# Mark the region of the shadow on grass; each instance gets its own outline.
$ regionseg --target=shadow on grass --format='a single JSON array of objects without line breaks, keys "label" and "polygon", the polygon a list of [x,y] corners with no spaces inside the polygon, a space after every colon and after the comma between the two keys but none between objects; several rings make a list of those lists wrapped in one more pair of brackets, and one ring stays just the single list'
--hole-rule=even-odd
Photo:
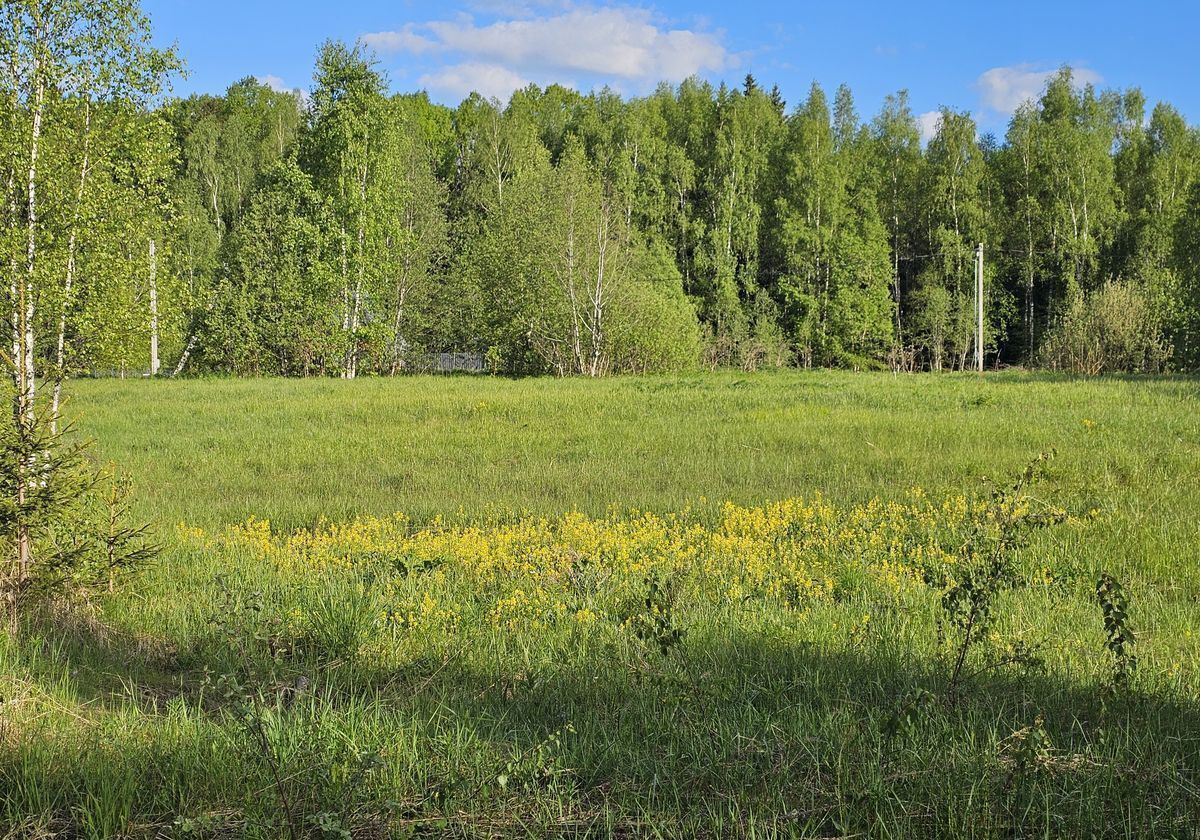
[{"label": "shadow on grass", "polygon": [[[10,738],[1,747],[0,779],[10,792],[6,823],[49,809],[70,832],[86,835],[99,775],[115,824],[142,825],[150,837],[183,811],[239,814],[240,824],[265,826],[263,837],[286,824],[271,773],[279,771],[294,810],[335,816],[363,837],[388,825],[437,836],[716,836],[1194,836],[1200,819],[1200,708],[1196,703],[1132,692],[1122,698],[1045,673],[996,670],[974,681],[956,704],[945,702],[943,670],[937,663],[886,643],[837,650],[734,630],[692,639],[664,654],[634,645],[584,650],[564,644],[549,653],[472,646],[387,671],[352,662],[291,662],[281,682],[262,685],[276,751],[270,761],[256,751],[228,704],[198,698],[203,672],[230,668],[198,647],[181,657],[167,647],[85,624],[37,628],[23,643],[31,679],[64,679],[88,717],[100,709],[135,720],[97,741],[80,725],[83,748],[72,761],[65,747]],[[190,729],[168,727],[175,701],[196,711]],[[131,749],[135,762],[112,759]],[[29,796],[34,773],[40,798]]]},{"label": "shadow on grass", "polygon": [[[1160,384],[1187,386],[1200,386],[1200,372],[1142,373],[1112,372],[1096,375],[1090,375],[1065,371],[1056,371],[1018,367],[1010,367],[999,370],[987,370],[983,379],[1006,384],[1053,383],[1089,383],[1120,382],[1130,384]],[[966,372],[963,376],[970,376],[972,372]]]}]

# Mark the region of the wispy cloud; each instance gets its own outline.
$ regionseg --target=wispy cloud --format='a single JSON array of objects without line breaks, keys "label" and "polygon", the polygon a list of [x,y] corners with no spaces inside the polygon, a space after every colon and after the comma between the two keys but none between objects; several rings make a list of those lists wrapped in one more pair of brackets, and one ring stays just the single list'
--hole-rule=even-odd
[{"label": "wispy cloud", "polygon": [[940,126],[942,116],[941,112],[936,110],[922,113],[916,116],[916,121],[920,134],[921,143],[924,145],[929,143],[936,134]]},{"label": "wispy cloud", "polygon": [[[1012,114],[1024,103],[1039,97],[1049,79],[1058,72],[1058,68],[1047,69],[1037,65],[1025,63],[1010,66],[991,68],[980,75],[974,85],[981,101],[986,108],[1003,115]],[[1076,84],[1097,84],[1103,80],[1099,73],[1085,67],[1076,67],[1071,70]]]},{"label": "wispy cloud", "polygon": [[368,46],[380,52],[402,52],[419,55],[425,53],[439,51],[443,46],[436,41],[417,33],[413,24],[407,24],[400,30],[371,33],[362,36],[361,40]]},{"label": "wispy cloud", "polygon": [[481,24],[470,16],[407,25],[397,30],[365,34],[361,40],[381,53],[399,53],[416,56],[442,55],[446,66],[430,69],[424,78],[431,87],[438,83],[446,92],[470,82],[469,73],[480,73],[473,90],[490,86],[494,95],[510,83],[517,87],[531,79],[561,80],[564,75],[586,75],[602,83],[652,84],[661,81],[678,81],[692,75],[734,67],[739,59],[724,46],[720,33],[701,28],[672,28],[648,8],[627,5],[598,8],[563,4],[543,6],[522,6],[519,13],[509,7],[507,16]]},{"label": "wispy cloud", "polygon": [[510,17],[530,17],[536,15],[538,11],[543,11],[549,9],[566,9],[571,7],[572,3],[568,0],[467,0],[466,7],[472,11],[487,15]]},{"label": "wispy cloud", "polygon": [[257,82],[270,88],[278,92],[290,92],[291,88],[289,88],[281,77],[270,74],[255,76]]},{"label": "wispy cloud", "polygon": [[475,62],[467,62],[443,67],[423,75],[417,80],[423,88],[461,99],[474,91],[486,97],[505,100],[515,91],[528,85],[530,80],[518,73],[500,65]]},{"label": "wispy cloud", "polygon": [[261,84],[266,86],[277,92],[284,93],[291,93],[297,95],[303,103],[307,105],[309,98],[309,93],[300,87],[288,85],[283,78],[272,74],[256,75],[255,80]]}]

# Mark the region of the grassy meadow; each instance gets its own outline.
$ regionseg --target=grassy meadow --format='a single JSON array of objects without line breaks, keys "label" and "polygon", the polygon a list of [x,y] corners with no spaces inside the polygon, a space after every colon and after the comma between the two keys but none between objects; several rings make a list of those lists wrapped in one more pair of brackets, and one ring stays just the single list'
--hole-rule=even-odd
[{"label": "grassy meadow", "polygon": [[[1200,827],[1200,381],[1185,378],[1077,380],[1030,374],[915,376],[791,372],[777,374],[516,381],[478,377],[324,380],[80,381],[67,408],[99,459],[115,462],[134,480],[136,509],[164,550],[93,603],[67,605],[0,646],[0,837],[1198,837]],[[1033,482],[1002,494],[1040,452],[1052,451]],[[961,598],[991,586],[966,630]],[[1106,573],[1121,584],[1102,610],[1096,584]]]}]

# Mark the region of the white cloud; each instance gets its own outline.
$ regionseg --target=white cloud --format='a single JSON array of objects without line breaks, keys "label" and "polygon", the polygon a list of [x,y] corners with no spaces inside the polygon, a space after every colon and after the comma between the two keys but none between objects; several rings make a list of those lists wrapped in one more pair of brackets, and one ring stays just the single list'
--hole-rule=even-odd
[{"label": "white cloud", "polygon": [[420,77],[418,81],[421,86],[435,92],[461,99],[472,92],[477,92],[488,98],[496,98],[505,103],[513,92],[528,85],[530,80],[501,65],[473,62],[467,62],[441,68]]},{"label": "white cloud", "polygon": [[364,44],[380,52],[405,52],[418,55],[423,53],[436,51],[442,47],[435,41],[416,33],[412,24],[408,24],[400,30],[364,34],[361,39]]},{"label": "white cloud", "polygon": [[919,131],[922,145],[928,144],[936,134],[941,122],[942,115],[940,111],[930,111],[917,115],[916,120]]},{"label": "white cloud", "polygon": [[470,10],[484,14],[513,17],[527,17],[535,15],[537,8],[548,8],[552,7],[569,8],[572,4],[566,0],[469,0],[467,6]]},{"label": "white cloud", "polygon": [[297,95],[303,104],[307,106],[310,98],[308,92],[297,86],[289,86],[281,77],[271,74],[255,76],[255,80],[277,92],[284,93],[291,93]]},{"label": "white cloud", "polygon": [[[1059,69],[1040,69],[1035,64],[1019,64],[1011,66],[991,68],[980,75],[975,86],[983,103],[987,108],[1002,114],[1011,114],[1024,103],[1039,97],[1047,81],[1057,73]],[[1078,84],[1096,84],[1103,80],[1097,72],[1087,68],[1073,68],[1073,79]]]},{"label": "white cloud", "polygon": [[286,84],[282,78],[271,74],[255,76],[257,82],[268,87],[277,92],[289,92],[292,90]]},{"label": "white cloud", "polygon": [[363,36],[363,41],[381,52],[401,52],[415,55],[442,52],[457,64],[430,73],[429,78],[457,84],[463,81],[462,74],[478,70],[485,75],[474,87],[519,79],[556,77],[574,73],[591,74],[604,80],[623,80],[648,84],[660,81],[678,81],[694,74],[724,69],[736,64],[737,58],[725,48],[716,32],[666,28],[649,9],[632,6],[593,8],[573,5],[538,16],[512,16],[481,25],[468,16],[450,20],[435,20],[389,32],[376,32]]}]

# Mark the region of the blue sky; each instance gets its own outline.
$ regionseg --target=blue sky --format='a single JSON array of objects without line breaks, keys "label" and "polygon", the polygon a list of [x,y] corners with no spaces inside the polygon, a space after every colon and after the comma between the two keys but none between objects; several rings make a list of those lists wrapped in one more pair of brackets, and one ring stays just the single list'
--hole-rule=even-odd
[{"label": "blue sky", "polygon": [[316,47],[323,39],[363,40],[373,47],[395,90],[427,89],[435,100],[455,105],[471,89],[504,99],[517,85],[558,82],[586,91],[607,84],[628,95],[649,92],[659,80],[677,81],[691,74],[738,84],[748,70],[766,86],[777,82],[790,106],[803,98],[814,79],[831,90],[844,81],[853,89],[860,114],[872,116],[888,93],[908,88],[915,113],[930,114],[943,105],[974,112],[982,130],[1002,132],[1009,114],[1022,99],[1036,93],[1048,73],[1066,63],[1100,87],[1141,86],[1151,103],[1164,99],[1176,105],[1193,124],[1200,122],[1200,72],[1194,36],[1200,29],[1200,3],[1035,2],[783,3],[698,0],[592,4],[570,0],[481,0],[441,3],[418,0],[290,0],[143,0],[160,44],[178,44],[190,75],[175,85],[176,93],[218,92],[247,74],[281,87],[308,89]]}]

